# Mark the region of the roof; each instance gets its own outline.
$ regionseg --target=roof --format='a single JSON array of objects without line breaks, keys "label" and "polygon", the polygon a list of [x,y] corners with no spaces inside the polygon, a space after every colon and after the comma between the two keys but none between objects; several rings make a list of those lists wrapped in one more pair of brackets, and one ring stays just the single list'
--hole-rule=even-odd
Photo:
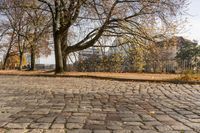
[{"label": "roof", "polygon": [[160,41],[156,43],[159,44],[161,47],[166,46],[176,46],[180,47],[185,44],[187,43],[191,43],[192,44],[197,45],[197,42],[192,41],[188,39],[186,39],[181,36],[173,36],[172,38],[164,40],[165,41]]}]

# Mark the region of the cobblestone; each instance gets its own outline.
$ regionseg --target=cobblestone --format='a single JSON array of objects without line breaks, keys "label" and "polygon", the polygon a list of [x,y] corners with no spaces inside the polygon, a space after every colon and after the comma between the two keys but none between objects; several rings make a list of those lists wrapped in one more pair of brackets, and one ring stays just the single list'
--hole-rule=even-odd
[{"label": "cobblestone", "polygon": [[125,82],[102,80],[78,78],[65,78],[31,77],[9,76],[0,76],[0,133],[66,133],[148,133],[178,133],[182,132],[187,133],[200,133],[200,85],[179,84],[161,83],[135,82]]}]

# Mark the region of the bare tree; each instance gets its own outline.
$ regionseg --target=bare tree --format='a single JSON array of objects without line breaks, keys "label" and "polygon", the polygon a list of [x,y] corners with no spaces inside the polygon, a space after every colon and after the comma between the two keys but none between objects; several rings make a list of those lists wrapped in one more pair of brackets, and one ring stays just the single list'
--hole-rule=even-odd
[{"label": "bare tree", "polygon": [[[6,20],[8,27],[9,25],[9,32],[13,33],[11,37],[7,39],[10,43],[8,50],[6,54],[7,59],[9,55],[11,47],[15,44],[15,48],[18,52],[19,58],[19,67],[20,71],[22,69],[22,65],[24,53],[28,53],[30,50],[31,58],[31,69],[34,70],[36,56],[43,55],[41,54],[46,55],[50,54],[49,43],[48,45],[49,35],[50,33],[49,28],[50,24],[48,19],[45,19],[48,17],[47,13],[42,10],[38,10],[39,4],[38,6],[35,0],[29,1],[25,0],[21,1],[9,0],[3,0],[5,1],[1,1],[1,13],[3,17],[2,22]],[[15,37],[15,43],[13,40]],[[32,2],[31,4],[29,3]]]},{"label": "bare tree", "polygon": [[5,20],[1,20],[0,27],[1,34],[0,37],[1,44],[0,49],[1,54],[4,55],[3,58],[3,60],[2,69],[6,69],[6,64],[11,52],[14,45],[15,40],[16,36],[15,33],[10,26],[8,21]]},{"label": "bare tree", "polygon": [[[121,26],[122,23],[132,24],[133,28],[140,28],[141,22],[141,18],[148,17],[154,18],[156,22],[163,22],[167,24],[173,18],[178,15],[185,4],[187,0],[161,0],[163,1],[155,0],[115,0],[111,1],[105,0],[68,0],[37,0],[45,4],[43,10],[50,11],[51,15],[54,41],[55,52],[56,66],[56,73],[60,73],[63,72],[63,57],[68,56],[72,52],[74,52],[82,50],[92,46],[103,36],[105,35],[109,36],[114,35],[119,35],[126,34],[126,32]],[[72,38],[69,37],[68,34],[71,30],[78,34],[82,34],[80,39]],[[142,34],[133,33],[130,35],[135,36],[143,37]],[[67,42],[72,39],[74,40],[72,44],[69,45]]]},{"label": "bare tree", "polygon": [[[64,65],[69,54],[94,46],[97,42],[105,36],[115,36],[119,37],[124,35],[131,36],[144,39],[151,39],[157,37],[157,35],[148,37],[148,30],[144,30],[143,26],[145,21],[151,22],[158,26],[161,24],[168,25],[176,20],[176,16],[180,15],[182,10],[185,6],[187,0],[118,0],[49,0],[33,0],[29,1],[25,0],[21,1],[9,0],[4,0],[4,4],[2,7],[7,10],[8,19],[12,22],[11,25],[17,35],[19,55],[21,59],[26,48],[30,41],[28,37],[31,31],[31,24],[27,21],[28,16],[32,16],[34,14],[27,14],[24,9],[37,10],[42,10],[42,12],[45,12],[51,16],[48,20],[52,22],[53,37],[54,41],[55,58],[56,62],[56,73],[62,73],[64,69]],[[30,6],[33,4],[38,2],[41,4],[36,4],[36,6]],[[26,4],[29,2],[34,2],[31,4]],[[38,28],[38,24],[34,26]],[[72,32],[74,35],[70,36]]]},{"label": "bare tree", "polygon": [[5,57],[3,57],[3,64],[2,69],[5,70],[6,68],[7,61],[10,55],[10,53],[14,44],[15,35],[14,31],[13,31],[10,36],[10,39],[7,45],[7,49],[5,55]]},{"label": "bare tree", "polygon": [[37,7],[37,3],[35,1],[35,3],[31,8],[27,8],[25,9],[28,16],[29,24],[31,27],[31,29],[29,37],[30,40],[29,49],[31,57],[31,66],[30,70],[34,70],[35,68],[35,62],[36,56],[45,55],[49,55],[51,52],[48,42],[49,38],[50,30],[50,24],[48,19],[48,15],[43,10],[39,10],[35,7]]},{"label": "bare tree", "polygon": [[[15,1],[9,0],[11,1],[4,1],[0,4],[4,7],[1,11],[3,13],[4,17],[8,22],[11,29],[16,36],[16,41],[19,57],[19,70],[23,69],[22,68],[22,62],[25,50],[26,50],[26,47],[28,44],[27,36],[25,36],[29,33],[30,29],[30,26],[28,25],[26,20],[27,16],[26,14],[25,16],[25,12],[22,7],[21,9],[20,7],[21,3],[23,6],[23,1],[19,2],[20,1]],[[11,40],[13,39],[12,37]]]}]

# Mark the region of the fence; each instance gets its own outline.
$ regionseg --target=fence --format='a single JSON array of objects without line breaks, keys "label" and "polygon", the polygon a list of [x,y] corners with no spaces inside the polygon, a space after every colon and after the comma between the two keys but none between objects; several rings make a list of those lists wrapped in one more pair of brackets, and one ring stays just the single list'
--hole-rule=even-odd
[{"label": "fence", "polygon": [[110,58],[106,57],[108,58],[90,58],[76,62],[68,67],[68,71],[72,71],[89,72],[142,72],[161,73],[181,73],[189,70],[195,72],[200,72],[200,61],[180,60],[174,60],[176,59],[168,60],[147,60],[137,61],[121,58],[115,58],[117,59]]}]

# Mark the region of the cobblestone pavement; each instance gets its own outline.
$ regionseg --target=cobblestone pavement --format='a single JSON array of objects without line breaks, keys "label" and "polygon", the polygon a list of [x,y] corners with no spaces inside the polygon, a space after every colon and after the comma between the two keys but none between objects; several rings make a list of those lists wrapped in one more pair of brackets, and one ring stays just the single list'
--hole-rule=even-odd
[{"label": "cobblestone pavement", "polygon": [[155,133],[159,132],[164,133],[191,133],[200,132],[200,85],[190,85],[184,84],[180,85],[165,83],[124,82],[78,78],[56,78],[34,77],[1,76],[0,76],[0,133],[61,133]]}]

